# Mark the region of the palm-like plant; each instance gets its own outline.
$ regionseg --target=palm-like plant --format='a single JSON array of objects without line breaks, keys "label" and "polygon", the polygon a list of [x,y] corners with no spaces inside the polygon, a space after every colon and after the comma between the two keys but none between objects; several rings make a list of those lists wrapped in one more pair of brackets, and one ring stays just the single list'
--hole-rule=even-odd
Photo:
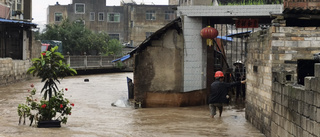
[{"label": "palm-like plant", "polygon": [[41,78],[41,82],[45,82],[45,83],[41,91],[42,94],[44,92],[43,96],[46,101],[48,95],[49,99],[54,95],[53,94],[57,95],[57,91],[59,90],[57,85],[56,82],[60,83],[59,78],[63,78],[69,75],[73,75],[78,73],[73,69],[65,62],[64,57],[61,53],[57,52],[58,46],[57,46],[53,48],[52,48],[48,51],[46,51],[42,53],[40,58],[36,58],[32,59],[32,67],[29,68],[27,72],[37,76]]}]

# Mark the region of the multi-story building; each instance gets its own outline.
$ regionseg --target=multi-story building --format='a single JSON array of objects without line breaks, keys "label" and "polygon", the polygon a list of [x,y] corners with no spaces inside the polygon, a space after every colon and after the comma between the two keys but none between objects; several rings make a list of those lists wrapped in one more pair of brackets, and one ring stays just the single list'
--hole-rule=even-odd
[{"label": "multi-story building", "polygon": [[142,42],[149,36],[157,30],[176,18],[176,5],[138,5],[135,3],[126,3],[122,2],[121,6],[106,6],[106,0],[73,0],[71,4],[67,5],[61,5],[58,3],[54,5],[50,5],[48,8],[47,21],[48,24],[60,24],[63,18],[67,18],[71,21],[75,21],[79,22],[84,23],[86,27],[95,32],[107,32],[111,38],[117,39],[123,43],[127,43],[133,46],[137,46]]},{"label": "multi-story building", "polygon": [[31,29],[38,25],[31,23],[32,16],[31,11],[32,0],[0,0],[0,65],[0,84],[7,84],[13,82],[19,81],[27,78],[28,76],[26,71],[31,65],[31,59],[40,56],[40,44],[37,46],[32,39],[32,33]]},{"label": "multi-story building", "polygon": [[30,58],[32,41],[31,29],[37,25],[32,23],[31,22],[32,16],[31,11],[32,0],[0,0],[0,53],[0,57],[9,57],[13,59],[26,59]]},{"label": "multi-story building", "polygon": [[31,14],[31,0],[0,0],[0,18],[9,19],[23,20],[27,20],[29,21],[32,19]]}]

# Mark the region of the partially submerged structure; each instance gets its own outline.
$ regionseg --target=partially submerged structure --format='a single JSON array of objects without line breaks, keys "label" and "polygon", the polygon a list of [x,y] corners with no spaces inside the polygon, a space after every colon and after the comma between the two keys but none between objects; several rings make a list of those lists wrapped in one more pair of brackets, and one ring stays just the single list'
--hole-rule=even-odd
[{"label": "partially submerged structure", "polygon": [[[142,107],[156,107],[179,106],[202,105],[207,103],[208,88],[214,79],[214,72],[218,70],[223,70],[228,78],[231,79],[232,68],[227,64],[226,56],[234,55],[229,62],[236,61],[237,57],[244,57],[245,46],[241,47],[237,46],[235,51],[226,48],[225,50],[231,52],[226,55],[217,46],[207,47],[206,40],[201,38],[200,33],[201,29],[209,25],[218,29],[221,39],[229,40],[231,39],[223,36],[238,33],[247,32],[247,29],[239,29],[235,27],[235,17],[251,21],[251,18],[259,21],[259,24],[264,24],[271,23],[270,12],[276,13],[280,13],[280,5],[254,6],[228,6],[224,7],[206,6],[198,6],[178,7],[180,17],[159,30],[153,34],[134,50],[129,55],[134,58],[134,100],[142,104]],[[238,10],[232,14],[228,13],[230,9]],[[253,28],[249,29],[254,31],[258,29]],[[216,41],[221,44],[225,42]],[[261,8],[266,8],[262,12]],[[193,9],[203,9],[198,11]]]}]

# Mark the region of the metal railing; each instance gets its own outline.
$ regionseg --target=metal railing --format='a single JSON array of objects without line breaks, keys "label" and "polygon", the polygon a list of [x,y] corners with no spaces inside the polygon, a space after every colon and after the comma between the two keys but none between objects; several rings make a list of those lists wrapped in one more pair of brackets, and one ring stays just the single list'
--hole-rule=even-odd
[{"label": "metal railing", "polygon": [[78,70],[95,69],[100,69],[115,68],[115,63],[114,63],[111,61],[115,59],[111,56],[91,55],[75,55],[71,56],[69,55],[65,55],[65,57],[67,64],[69,64],[71,68]]}]

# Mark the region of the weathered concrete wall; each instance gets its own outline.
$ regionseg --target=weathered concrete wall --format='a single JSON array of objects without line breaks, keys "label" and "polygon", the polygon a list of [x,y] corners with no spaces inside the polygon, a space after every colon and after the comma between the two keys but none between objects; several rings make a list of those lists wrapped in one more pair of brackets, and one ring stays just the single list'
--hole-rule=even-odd
[{"label": "weathered concrete wall", "polygon": [[207,96],[207,91],[205,90],[200,90],[196,91],[188,92],[170,93],[166,93],[152,92],[147,92],[146,97],[147,95],[146,103],[148,108],[151,107],[178,107],[193,106],[202,105],[206,104]]},{"label": "weathered concrete wall", "polygon": [[[313,60],[313,54],[320,52],[320,34],[320,29],[315,27],[272,27],[269,29],[253,33],[249,39],[247,67],[247,93],[246,118],[263,133],[268,137],[297,136],[319,136],[319,118],[319,110],[319,106],[317,100],[319,100],[318,91],[313,89],[319,84],[318,77],[314,78],[306,78],[305,85],[293,86],[297,81],[297,61],[300,59],[304,59]],[[310,80],[313,86],[310,87]]]},{"label": "weathered concrete wall", "polygon": [[[166,31],[159,40],[153,40],[149,46],[144,50],[140,53],[135,55],[134,80],[134,84],[135,100],[141,102],[142,102],[143,106],[151,106],[153,101],[145,102],[147,92],[152,92],[163,93],[167,94],[181,92],[182,90],[182,83],[183,77],[182,73],[183,63],[183,36],[173,29]],[[163,98],[156,98],[159,100],[166,100]],[[150,102],[151,104],[145,104]],[[151,96],[149,94],[148,98]]]},{"label": "weathered concrete wall", "polygon": [[26,74],[28,68],[30,67],[31,63],[29,60],[13,60],[10,58],[0,58],[0,85],[7,84],[23,80],[24,80],[31,77],[31,76]]}]

